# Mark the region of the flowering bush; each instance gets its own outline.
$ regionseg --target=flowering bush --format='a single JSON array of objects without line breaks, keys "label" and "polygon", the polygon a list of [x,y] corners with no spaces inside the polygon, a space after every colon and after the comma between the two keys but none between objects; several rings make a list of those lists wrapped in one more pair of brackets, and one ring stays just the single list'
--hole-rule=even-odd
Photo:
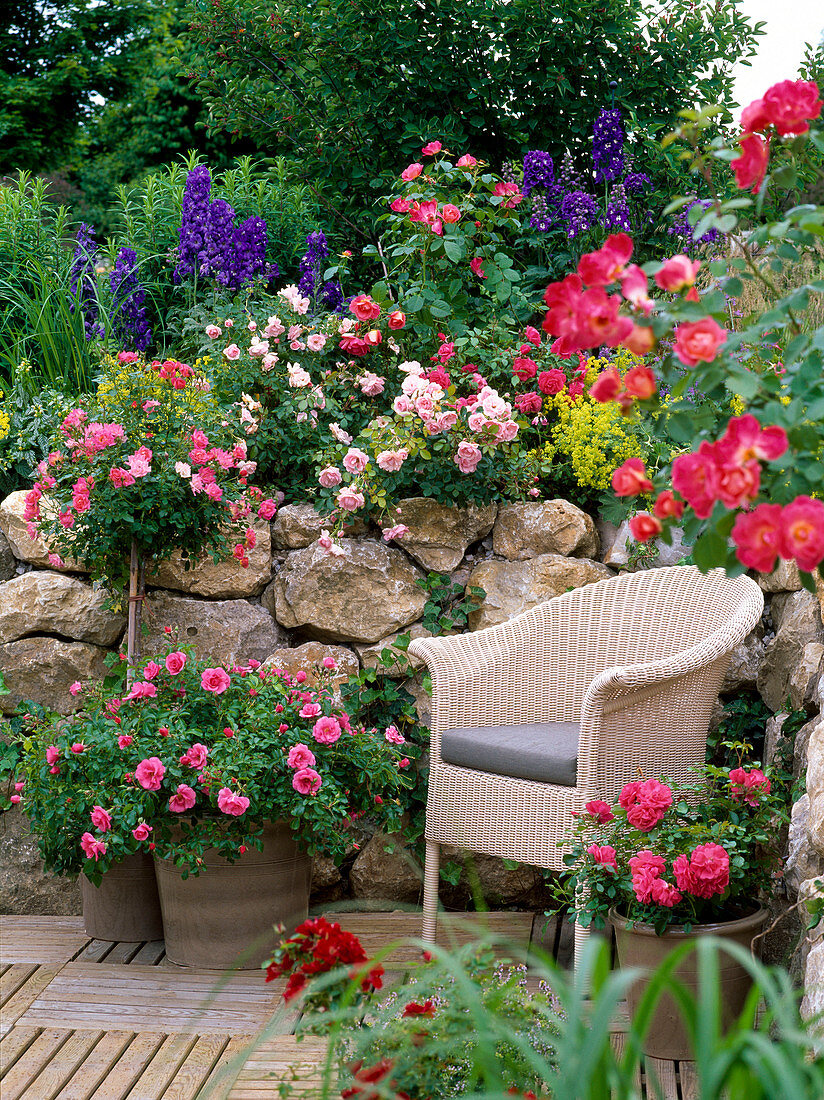
[{"label": "flowering bush", "polygon": [[653,925],[659,935],[672,925],[689,925],[719,921],[753,905],[779,863],[775,845],[778,823],[787,819],[768,772],[740,764],[735,769],[706,767],[705,783],[670,785],[652,778],[626,783],[615,806],[601,800],[588,802],[575,827],[571,850],[564,860],[571,869],[571,887],[582,888],[573,918],[583,925],[602,927],[609,909],[616,908],[622,916]]},{"label": "flowering bush", "polygon": [[415,750],[394,727],[379,731],[355,725],[329,686],[335,663],[327,657],[316,688],[307,687],[307,674],[261,668],[256,661],[238,668],[209,667],[182,648],[172,649],[146,662],[127,693],[108,685],[74,685],[71,692],[82,695],[83,711],[69,718],[53,718],[38,711],[29,716],[23,740],[22,802],[37,834],[46,866],[62,874],[83,870],[95,881],[111,863],[135,851],[152,850],[196,873],[209,847],[233,861],[249,846],[259,846],[264,821],[287,819],[303,847],[341,858],[347,849],[347,824],[367,811],[391,830],[402,814],[397,796],[413,782],[407,776]]},{"label": "flowering bush", "polygon": [[358,937],[342,929],[338,923],[319,917],[308,919],[298,926],[290,937],[282,940],[275,950],[271,959],[265,965],[267,982],[289,975],[283,996],[287,1003],[304,990],[310,980],[319,975],[331,974],[332,980],[324,981],[322,988],[314,987],[304,1007],[323,1011],[343,1000],[351,981],[358,982],[360,993],[367,994],[382,988],[384,967],[370,963]]},{"label": "flowering bush", "polygon": [[64,417],[51,452],[38,466],[38,478],[26,498],[25,516],[32,537],[41,533],[53,551],[50,560],[59,569],[72,559],[83,562],[95,578],[104,578],[112,589],[127,578],[132,547],[143,561],[162,560],[178,549],[188,562],[208,548],[216,560],[233,552],[242,563],[256,535],[249,525],[252,517],[272,518],[276,505],[247,483],[256,465],[247,458],[246,444],[240,432],[227,426],[224,413],[189,366],[174,360],[147,364],[135,353],[121,353],[118,366],[103,380],[96,399],[84,400]]}]

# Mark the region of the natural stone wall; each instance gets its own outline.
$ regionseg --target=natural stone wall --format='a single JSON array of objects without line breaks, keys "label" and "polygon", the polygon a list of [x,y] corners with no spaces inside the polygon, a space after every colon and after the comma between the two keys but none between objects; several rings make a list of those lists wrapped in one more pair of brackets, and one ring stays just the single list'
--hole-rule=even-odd
[{"label": "natural stone wall", "polygon": [[[316,545],[324,520],[309,503],[283,507],[271,524],[258,523],[248,571],[235,562],[200,562],[188,570],[176,559],[150,573],[142,650],[148,657],[172,635],[215,662],[233,666],[253,658],[276,667],[310,672],[327,654],[335,657],[342,679],[364,666],[393,677],[405,675],[399,665],[382,666],[379,655],[403,633],[427,636],[421,620],[427,595],[418,582],[430,571],[448,573],[452,582],[481,586],[488,595],[470,618],[470,630],[500,623],[550,597],[613,575],[627,563],[626,531],[598,522],[565,500],[453,509],[417,497],[399,502],[397,521],[409,527],[409,536],[387,546],[379,530],[356,518],[348,525],[340,556],[329,556]],[[124,618],[79,570],[58,573],[48,567],[48,549],[29,539],[23,519],[23,494],[13,494],[0,504],[0,668],[11,691],[0,703],[9,714],[21,698],[30,697],[65,714],[79,704],[67,691],[72,681],[103,675],[103,657],[123,640]],[[806,891],[824,865],[824,721],[819,717],[824,695],[824,626],[818,601],[801,587],[797,571],[784,563],[773,575],[758,577],[768,606],[763,621],[734,654],[721,697],[743,690],[758,693],[777,711],[787,703],[806,708],[810,719],[796,739],[796,771],[807,776],[808,795],[794,808],[787,879],[792,891]],[[340,870],[324,859],[315,865],[314,898],[327,901],[353,896],[375,907],[420,899],[421,869],[399,840],[353,831],[351,851]],[[78,893],[74,885],[44,876],[22,817],[15,809],[4,815],[0,911],[77,912]],[[476,873],[484,892],[496,904],[541,907],[547,902],[541,874],[529,868],[506,869],[500,860],[474,856],[472,871],[441,892],[446,905],[465,906]],[[430,702],[420,674],[405,682],[424,725],[430,720]],[[796,965],[824,966],[810,943],[796,957]],[[679,561],[686,549],[664,547],[656,565]],[[782,729],[779,716],[767,737],[773,747]]]}]

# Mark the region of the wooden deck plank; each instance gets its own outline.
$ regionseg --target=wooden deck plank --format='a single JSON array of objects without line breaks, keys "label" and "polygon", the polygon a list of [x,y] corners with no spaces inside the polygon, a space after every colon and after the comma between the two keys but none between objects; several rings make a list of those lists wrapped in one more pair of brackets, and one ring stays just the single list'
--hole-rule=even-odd
[{"label": "wooden deck plank", "polygon": [[[162,1094],[163,1100],[193,1100],[212,1073],[230,1042],[225,1036],[199,1036],[191,1049]],[[157,1100],[154,1096],[149,1100]]]},{"label": "wooden deck plank", "polygon": [[197,1041],[197,1036],[192,1034],[173,1034],[167,1036],[153,1058],[129,1093],[129,1100],[157,1100],[165,1095],[165,1091]]},{"label": "wooden deck plank", "polygon": [[163,940],[158,940],[145,942],[138,952],[130,961],[135,964],[150,965],[156,965],[162,960],[165,954],[165,945]]},{"label": "wooden deck plank", "polygon": [[134,1036],[120,1057],[114,1062],[104,1078],[99,1083],[93,1095],[93,1100],[123,1100],[154,1057],[164,1040],[164,1035],[143,1033]]},{"label": "wooden deck plank", "polygon": [[322,1084],[323,1068],[326,1056],[326,1043],[321,1040],[307,1040],[300,1042],[293,1036],[275,1036],[259,1044],[253,1044],[248,1058],[240,1070],[228,1095],[228,1100],[266,1100],[276,1094],[277,1085],[282,1081],[288,1081],[291,1095],[319,1092]]},{"label": "wooden deck plank", "polygon": [[24,1100],[53,1100],[82,1065],[97,1043],[103,1037],[104,1031],[73,1032],[39,1074],[23,1095]]},{"label": "wooden deck plank", "polygon": [[41,1029],[28,1027],[24,1028],[15,1027],[7,1034],[0,1045],[0,1080],[5,1074],[37,1037]]},{"label": "wooden deck plank", "polygon": [[25,983],[37,971],[37,963],[13,963],[8,966],[0,979],[0,1006],[4,1005]]},{"label": "wooden deck plank", "polygon": [[698,1077],[695,1070],[695,1062],[681,1061],[678,1065],[681,1095],[681,1100],[699,1100],[700,1092],[700,1085]]},{"label": "wooden deck plank", "polygon": [[4,936],[13,932],[36,931],[48,931],[76,933],[84,934],[84,925],[82,916],[28,915],[3,914],[0,918],[0,930]]},{"label": "wooden deck plank", "polygon": [[675,1062],[645,1056],[645,1077],[646,1091],[648,1100],[678,1100],[678,1087]]},{"label": "wooden deck plank", "polygon": [[71,1030],[44,1030],[18,1059],[4,1077],[2,1083],[2,1100],[18,1100],[31,1088],[29,1095],[32,1100],[37,1096],[36,1081],[41,1070],[45,1068],[71,1036]]},{"label": "wooden deck plank", "polygon": [[[627,1040],[626,1039],[626,1033],[620,1032],[611,1035],[611,1043],[618,1059],[622,1059],[625,1053]],[[637,1092],[638,1096],[642,1096],[641,1075],[640,1065],[636,1065],[633,1076],[634,1086]]]},{"label": "wooden deck plank", "polygon": [[255,1033],[277,1008],[283,982],[265,984],[257,971],[225,975],[215,971],[179,969],[171,970],[156,966],[76,963],[69,963],[33,1003],[26,1013],[23,1023],[37,1026],[83,1028],[116,1027],[123,1030],[151,1032],[209,1034]]},{"label": "wooden deck plank", "polygon": [[236,1035],[229,1040],[202,1087],[201,1093],[197,1095],[197,1100],[225,1100],[238,1071],[242,1066],[244,1057],[254,1039],[252,1035]]},{"label": "wooden deck plank", "polygon": [[[12,916],[3,916],[0,920],[0,937],[2,961],[6,964],[30,962],[38,964],[44,964],[68,961],[76,956],[90,941],[81,927],[67,926],[58,918],[20,918]],[[43,923],[48,920],[55,923]]]},{"label": "wooden deck plank", "polygon": [[134,1037],[133,1032],[121,1031],[107,1031],[94,1047],[84,1062],[62,1088],[55,1100],[92,1100],[98,1086],[109,1074]]},{"label": "wooden deck plank", "polygon": [[62,969],[62,964],[38,967],[21,988],[0,1008],[0,1036],[4,1035],[20,1018],[28,1010],[30,1006]]},{"label": "wooden deck plank", "polygon": [[95,939],[90,941],[78,957],[78,961],[99,963],[103,961],[114,948],[115,944],[109,941]]},{"label": "wooden deck plank", "polygon": [[[489,935],[514,942],[527,949],[532,931],[533,915],[528,913],[490,912],[462,914],[438,914],[437,943],[442,947],[455,948]],[[397,911],[386,913],[358,913],[345,911],[325,913],[327,919],[337,921],[346,930],[358,936],[367,954],[371,956],[398,940],[419,939],[421,931],[421,915],[416,912]],[[394,949],[388,958],[394,963],[420,960],[420,948],[403,943]]]},{"label": "wooden deck plank", "polygon": [[117,942],[106,956],[105,960],[107,964],[113,964],[124,965],[133,961],[143,946],[143,942],[124,942]]}]

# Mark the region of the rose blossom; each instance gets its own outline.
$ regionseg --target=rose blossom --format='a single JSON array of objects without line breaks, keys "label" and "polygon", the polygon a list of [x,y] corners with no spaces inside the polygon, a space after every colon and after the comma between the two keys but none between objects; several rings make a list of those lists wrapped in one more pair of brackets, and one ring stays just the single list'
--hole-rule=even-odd
[{"label": "rose blossom", "polygon": [[196,793],[189,785],[182,783],[177,786],[175,794],[170,797],[168,803],[168,807],[171,812],[178,813],[184,812],[190,809],[195,805],[196,799]]},{"label": "rose blossom", "polygon": [[149,834],[152,830],[152,827],[148,825],[144,822],[140,822],[135,829],[132,830],[132,835],[136,840],[141,841],[148,839]]},{"label": "rose blossom", "polygon": [[87,859],[93,858],[96,861],[107,852],[107,845],[103,841],[96,839],[90,832],[85,832],[81,838],[80,845]]},{"label": "rose blossom", "polygon": [[361,450],[356,448],[351,448],[344,457],[342,464],[347,471],[352,474],[357,474],[363,472],[369,461],[368,455]]},{"label": "rose blossom", "polygon": [[91,820],[94,826],[101,832],[109,831],[112,827],[112,819],[110,814],[101,806],[95,805],[91,812]]},{"label": "rose blossom", "polygon": [[203,690],[211,692],[217,695],[221,694],[226,691],[230,684],[230,677],[226,671],[221,667],[204,669],[201,676],[201,685]]},{"label": "rose blossom", "polygon": [[217,800],[219,809],[225,814],[233,816],[242,816],[248,809],[250,805],[250,798],[236,794],[228,788],[224,787],[219,791]]},{"label": "rose blossom", "polygon": [[205,333],[210,339],[214,339],[218,338],[221,334],[221,329],[217,325],[211,324],[206,326]]},{"label": "rose blossom", "polygon": [[411,181],[419,176],[423,170],[423,163],[415,162],[411,164],[400,174],[400,178],[407,182]]},{"label": "rose blossom", "polygon": [[55,765],[59,759],[60,755],[60,751],[58,747],[52,744],[51,746],[47,747],[45,754],[46,762],[51,766]]},{"label": "rose blossom", "polygon": [[339,491],[335,498],[338,506],[346,511],[354,511],[363,507],[365,503],[365,499],[363,494],[349,487],[343,487]]},{"label": "rose blossom", "polygon": [[633,516],[629,521],[629,527],[631,535],[636,541],[642,543],[647,542],[661,534],[663,526],[660,520],[646,512],[642,512]]},{"label": "rose blossom", "polygon": [[334,744],[340,737],[342,732],[339,722],[333,717],[325,717],[320,718],[315,722],[312,732],[314,739],[321,744]]},{"label": "rose blossom", "polygon": [[757,193],[765,176],[769,160],[769,142],[758,134],[746,133],[741,135],[738,141],[741,152],[739,156],[731,161],[730,165],[735,175],[736,186],[740,189],[748,189],[753,193]]},{"label": "rose blossom", "polygon": [[475,471],[482,458],[482,453],[479,447],[475,444],[463,439],[459,444],[453,460],[463,474],[469,474]]},{"label": "rose blossom", "polygon": [[611,806],[606,802],[602,800],[593,800],[586,803],[584,808],[587,814],[596,818],[599,824],[606,824],[615,818]]},{"label": "rose blossom", "polygon": [[693,261],[683,254],[679,254],[666,260],[654,277],[657,286],[666,291],[676,293],[694,285],[697,273],[701,266],[701,261],[697,260]]},{"label": "rose blossom", "polygon": [[634,457],[626,460],[613,472],[611,482],[615,494],[619,496],[634,496],[652,490],[653,486],[647,475],[644,463],[640,458]]},{"label": "rose blossom", "polygon": [[166,669],[170,675],[175,676],[179,674],[185,666],[187,659],[186,653],[176,651],[168,654],[165,660],[165,665]]},{"label": "rose blossom", "polygon": [[406,323],[406,314],[400,310],[393,310],[388,317],[388,327],[391,329],[396,330],[404,328]]},{"label": "rose blossom", "polygon": [[400,745],[405,744],[405,739],[395,725],[391,725],[386,728],[384,736],[386,741],[393,744]]},{"label": "rose blossom", "polygon": [[362,294],[357,296],[350,302],[349,307],[350,311],[356,316],[359,321],[368,321],[373,320],[380,316],[380,306],[368,295]]},{"label": "rose blossom", "polygon": [[143,669],[143,674],[145,679],[150,681],[157,677],[157,676],[161,671],[161,666],[151,660]]},{"label": "rose blossom", "polygon": [[166,770],[165,766],[158,757],[151,757],[141,761],[137,766],[135,770],[134,775],[140,785],[147,790],[156,790],[160,789],[162,779],[165,774]]},{"label": "rose blossom", "polygon": [[311,768],[302,768],[294,773],[292,781],[292,785],[295,790],[304,795],[316,795],[322,784],[321,776]]},{"label": "rose blossom", "polygon": [[231,361],[237,360],[240,356],[241,352],[237,344],[233,343],[223,349],[223,355]]},{"label": "rose blossom", "polygon": [[383,470],[389,472],[395,472],[399,470],[408,456],[408,452],[406,448],[396,450],[390,450],[382,451],[377,455],[376,460],[377,465]]},{"label": "rose blossom", "polygon": [[675,336],[674,353],[683,364],[689,367],[694,367],[700,362],[712,362],[729,334],[711,318],[707,317],[695,322],[683,322],[675,328]]},{"label": "rose blossom", "polygon": [[596,863],[617,869],[616,854],[614,847],[607,845],[600,846],[596,844],[591,844],[587,849],[587,853],[591,856]]},{"label": "rose blossom", "polygon": [[316,762],[316,758],[307,745],[299,742],[290,748],[287,758],[287,765],[294,769],[303,769],[313,766]]},{"label": "rose blossom", "polygon": [[180,757],[179,761],[181,765],[197,769],[202,769],[206,762],[209,750],[207,746],[201,743],[196,742],[189,748],[185,754]]},{"label": "rose blossom", "polygon": [[328,466],[321,470],[318,476],[318,481],[321,486],[325,488],[331,488],[340,484],[342,480],[342,475],[339,469],[333,466]]}]

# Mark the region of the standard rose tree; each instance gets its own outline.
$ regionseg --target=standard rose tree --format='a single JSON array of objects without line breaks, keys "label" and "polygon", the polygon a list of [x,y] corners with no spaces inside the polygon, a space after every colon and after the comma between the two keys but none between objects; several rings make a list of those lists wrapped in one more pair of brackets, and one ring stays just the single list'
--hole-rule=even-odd
[{"label": "standard rose tree", "polygon": [[332,693],[333,660],[326,658],[318,688],[308,690],[306,673],[260,668],[257,661],[238,668],[207,667],[188,651],[177,649],[146,662],[127,694],[117,695],[97,684],[82,688],[84,707],[80,714],[54,721],[40,711],[26,716],[19,798],[36,831],[46,867],[59,873],[83,871],[95,882],[111,864],[135,852],[150,850],[196,873],[209,847],[232,860],[261,841],[264,822],[286,819],[303,847],[342,859],[349,845],[348,827],[366,812],[392,832],[403,810],[397,796],[411,785],[411,761],[418,752],[393,725],[381,730],[359,727]]},{"label": "standard rose tree", "polygon": [[[598,251],[582,257],[576,273],[547,287],[545,328],[558,355],[573,356],[603,345],[628,348],[639,355],[656,354],[655,363],[621,376],[615,368],[606,368],[588,391],[599,402],[617,402],[628,416],[639,402],[681,445],[670,466],[648,471],[640,458],[630,458],[614,471],[612,483],[617,495],[650,503],[629,521],[636,540],[670,539],[673,523],[682,524],[699,567],[772,571],[778,559],[796,560],[807,588],[824,560],[824,502],[821,498],[821,450],[824,445],[824,331],[807,307],[824,292],[824,280],[811,278],[820,267],[824,207],[807,203],[784,210],[786,189],[793,187],[810,144],[824,151],[824,133],[818,125],[823,106],[815,83],[783,80],[742,112],[742,133],[732,148],[716,137],[705,150],[699,145],[716,112],[687,112],[679,136],[693,147],[693,167],[715,198],[695,229],[726,234],[726,255],[705,265],[682,254],[640,267],[632,263],[633,241],[625,234],[614,234]],[[729,330],[728,302],[741,296],[746,283],[764,303]],[[710,425],[699,415],[689,391],[697,390],[717,407],[736,413]],[[721,193],[716,190],[712,158],[731,166]],[[764,219],[774,195],[782,204],[781,221]],[[649,276],[665,296],[654,296]],[[757,197],[734,195],[736,187]]]},{"label": "standard rose tree", "polygon": [[31,538],[42,535],[52,550],[50,562],[59,569],[72,559],[82,562],[93,578],[103,580],[114,594],[129,581],[129,670],[132,675],[139,647],[139,613],[145,565],[163,561],[178,550],[189,567],[206,550],[217,560],[233,555],[243,566],[248,564],[247,552],[255,545],[254,519],[274,516],[276,504],[248,482],[256,467],[250,460],[240,424],[233,428],[210,392],[210,385],[188,366],[175,360],[147,363],[135,353],[124,352],[107,368],[95,397],[82,402],[64,418],[50,454],[38,465],[38,478],[26,498],[25,516]]}]

